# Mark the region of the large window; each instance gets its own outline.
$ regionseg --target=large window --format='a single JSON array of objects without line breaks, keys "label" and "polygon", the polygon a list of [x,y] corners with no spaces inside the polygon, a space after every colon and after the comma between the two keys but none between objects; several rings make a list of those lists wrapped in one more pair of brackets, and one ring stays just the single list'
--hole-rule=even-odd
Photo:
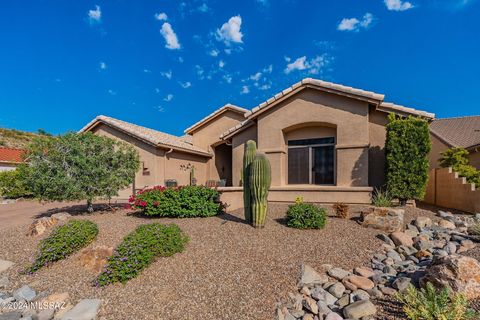
[{"label": "large window", "polygon": [[328,137],[326,138],[296,140],[292,140],[288,141],[288,184],[306,184],[329,185],[333,185],[335,181],[334,169],[335,165],[335,137]]}]

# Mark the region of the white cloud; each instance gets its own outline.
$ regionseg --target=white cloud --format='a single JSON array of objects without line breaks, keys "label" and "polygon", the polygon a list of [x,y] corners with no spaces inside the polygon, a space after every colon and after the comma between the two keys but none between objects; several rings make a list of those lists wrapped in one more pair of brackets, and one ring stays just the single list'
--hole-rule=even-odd
[{"label": "white cloud", "polygon": [[213,57],[217,57],[219,55],[219,51],[215,49],[213,49],[209,51],[208,54]]},{"label": "white cloud", "polygon": [[199,65],[195,65],[195,68],[197,76],[201,79],[205,78],[204,77],[204,69]]},{"label": "white cloud", "polygon": [[209,11],[210,9],[206,3],[204,3],[198,7],[198,9],[200,12],[204,12],[205,13]]},{"label": "white cloud", "polygon": [[179,56],[181,57],[178,57],[178,61],[181,63],[185,62],[184,61],[183,57]]},{"label": "white cloud", "polygon": [[257,3],[266,7],[269,6],[269,1],[267,0],[256,0]]},{"label": "white cloud", "polygon": [[166,43],[165,47],[169,49],[180,49],[180,44],[177,37],[169,22],[164,22],[160,31],[160,32],[164,38],[166,42]]},{"label": "white cloud", "polygon": [[101,70],[103,70],[107,69],[107,64],[105,62],[101,61],[100,60],[99,66]]},{"label": "white cloud", "polygon": [[267,90],[271,88],[271,84],[264,84],[260,86],[257,88],[260,90]]},{"label": "white cloud", "polygon": [[232,43],[243,43],[242,39],[243,35],[241,29],[242,19],[240,15],[238,15],[230,18],[227,22],[223,24],[221,28],[216,30],[216,37],[218,41],[223,41],[226,45],[230,45]]},{"label": "white cloud", "polygon": [[163,13],[156,13],[154,16],[156,20],[163,21],[167,21],[168,19],[168,18],[167,14],[162,12]]},{"label": "white cloud", "polygon": [[170,102],[173,98],[173,94],[168,94],[163,100],[167,102]]},{"label": "white cloud", "polygon": [[164,112],[165,110],[160,104],[158,107],[157,105],[157,110],[160,112]]},{"label": "white cloud", "polygon": [[255,81],[259,81],[260,78],[262,74],[261,72],[257,72],[256,74],[250,76],[249,79]]},{"label": "white cloud", "polygon": [[[321,56],[317,56],[309,60],[306,56],[299,57],[295,61],[288,63],[285,69],[284,68],[284,73],[288,74],[294,71],[306,71],[311,74],[318,74],[322,68],[330,63],[330,59],[325,54]],[[290,59],[286,59],[287,62],[291,61]]]},{"label": "white cloud", "polygon": [[154,90],[157,94],[158,92],[159,94],[160,90],[159,88],[155,88]]},{"label": "white cloud", "polygon": [[395,11],[403,11],[408,10],[414,8],[414,5],[411,3],[407,1],[397,0],[384,0],[384,2],[388,10]]},{"label": "white cloud", "polygon": [[222,60],[220,60],[218,64],[220,68],[222,68],[227,64]]},{"label": "white cloud", "polygon": [[367,13],[362,17],[362,21],[356,18],[343,18],[337,27],[337,30],[342,31],[355,31],[357,32],[362,28],[366,29],[370,26],[374,19],[373,15],[371,13]]},{"label": "white cloud", "polygon": [[223,76],[223,79],[228,83],[232,83],[233,78],[232,77],[231,75],[227,74]]},{"label": "white cloud", "polygon": [[90,23],[100,23],[102,14],[100,6],[96,5],[95,4],[95,9],[89,10],[88,13],[88,18]]},{"label": "white cloud", "polygon": [[187,81],[188,82],[179,82],[182,87],[184,88],[188,88],[192,86],[191,82]]},{"label": "white cloud", "polygon": [[172,77],[172,72],[170,69],[169,71],[161,72],[160,73],[162,76],[168,79],[171,79]]},{"label": "white cloud", "polygon": [[115,94],[116,96],[117,92],[111,89],[109,89],[108,92],[109,94],[114,96]]},{"label": "white cloud", "polygon": [[239,93],[244,94],[248,94],[250,92],[249,87],[245,85],[244,87],[243,85],[241,92]]},{"label": "white cloud", "polygon": [[262,71],[265,73],[272,73],[273,69],[273,67],[274,66],[270,65],[269,66],[264,68]]},{"label": "white cloud", "polygon": [[147,69],[143,69],[143,72],[146,73],[151,73],[151,70]]}]

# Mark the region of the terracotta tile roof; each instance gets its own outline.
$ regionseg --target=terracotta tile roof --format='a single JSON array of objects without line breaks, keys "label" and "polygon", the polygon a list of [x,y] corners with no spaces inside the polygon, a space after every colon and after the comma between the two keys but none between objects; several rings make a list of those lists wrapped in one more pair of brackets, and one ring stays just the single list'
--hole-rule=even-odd
[{"label": "terracotta tile roof", "polygon": [[248,110],[231,104],[227,104],[222,107],[216,110],[202,119],[191,126],[184,130],[185,133],[189,133],[199,127],[203,124],[207,122],[226,111],[230,110],[241,114],[244,114],[250,111]]},{"label": "terracotta tile roof", "polygon": [[439,138],[451,146],[455,147],[472,148],[470,147],[480,146],[480,116],[464,116],[466,117],[435,119],[430,125],[430,131]]},{"label": "terracotta tile roof", "polygon": [[16,163],[20,163],[23,162],[22,157],[22,156],[26,151],[21,149],[17,149],[2,147],[0,147],[0,162]]},{"label": "terracotta tile roof", "polygon": [[152,129],[137,125],[113,118],[102,115],[98,116],[79,131],[80,132],[85,132],[90,130],[95,125],[98,123],[103,123],[117,129],[146,142],[157,146],[161,146],[186,152],[198,154],[206,156],[211,156],[211,154],[204,150],[195,146],[194,147],[188,137],[180,137],[165,133]]},{"label": "terracotta tile roof", "polygon": [[[384,96],[385,95],[377,93],[321,80],[309,78],[305,78],[280,92],[275,95],[266,101],[253,108],[253,109],[245,114],[247,119],[254,119],[259,113],[273,104],[278,100],[293,93],[297,88],[304,87],[312,87],[320,90],[350,97],[366,101],[375,104],[379,110],[382,110],[388,112],[396,112],[402,114],[410,114],[430,119],[434,118],[435,114],[398,105],[391,103],[383,102]],[[244,121],[232,128],[222,134],[220,138],[224,138],[230,136],[236,132],[242,130],[252,123],[248,121]]]}]

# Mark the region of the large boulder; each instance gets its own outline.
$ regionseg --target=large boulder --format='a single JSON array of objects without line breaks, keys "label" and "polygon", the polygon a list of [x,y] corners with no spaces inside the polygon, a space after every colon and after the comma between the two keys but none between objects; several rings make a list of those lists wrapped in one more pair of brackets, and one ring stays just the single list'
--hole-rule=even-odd
[{"label": "large boulder", "polygon": [[58,223],[58,219],[54,217],[45,217],[38,219],[34,220],[32,224],[30,225],[28,230],[27,232],[27,236],[36,236],[41,235],[49,228],[57,224]]},{"label": "large boulder", "polygon": [[362,226],[381,230],[389,233],[403,230],[404,222],[404,209],[398,209],[378,207],[372,207],[367,211],[361,213],[362,220]]},{"label": "large boulder", "polygon": [[426,272],[424,277],[420,279],[420,284],[424,287],[428,281],[438,288],[447,286],[456,292],[464,294],[469,299],[473,299],[480,298],[480,264],[478,260],[469,257],[458,255],[450,255],[443,257],[436,257],[433,261],[431,265],[426,268]]},{"label": "large boulder", "polygon": [[107,260],[113,253],[113,247],[101,246],[95,246],[97,247],[82,250],[79,257],[80,263],[84,268],[92,272],[96,273],[100,273],[104,268],[107,262]]}]

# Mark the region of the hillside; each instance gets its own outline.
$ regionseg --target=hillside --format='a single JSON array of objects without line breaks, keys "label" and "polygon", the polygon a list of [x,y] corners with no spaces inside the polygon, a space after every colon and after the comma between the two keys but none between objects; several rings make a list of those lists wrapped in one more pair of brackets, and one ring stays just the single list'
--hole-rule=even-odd
[{"label": "hillside", "polygon": [[35,137],[42,135],[49,135],[41,130],[41,134],[16,130],[17,129],[10,129],[0,128],[0,147],[18,148],[21,149],[25,148],[31,140],[32,141]]}]

